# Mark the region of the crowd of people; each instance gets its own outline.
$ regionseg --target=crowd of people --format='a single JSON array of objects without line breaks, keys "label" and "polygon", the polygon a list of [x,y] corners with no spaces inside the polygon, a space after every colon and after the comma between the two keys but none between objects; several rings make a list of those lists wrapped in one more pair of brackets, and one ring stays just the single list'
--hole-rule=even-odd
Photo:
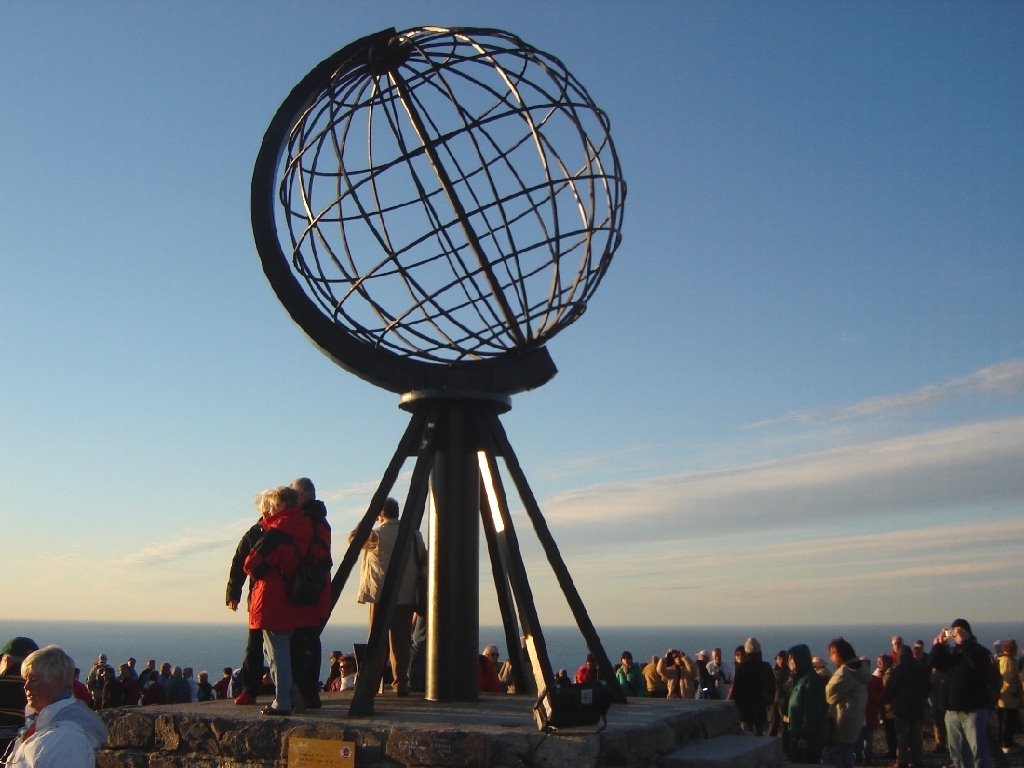
[{"label": "crowd of people", "polygon": [[[923,737],[926,727],[932,732],[936,751],[948,754],[950,768],[991,768],[994,754],[1013,751],[1024,703],[1024,661],[1014,640],[998,641],[992,653],[977,642],[966,619],[958,619],[936,636],[928,650],[921,639],[908,646],[899,635],[891,637],[892,652],[871,659],[858,656],[851,644],[840,636],[828,644],[829,660],[814,656],[802,643],[776,653],[773,666],[764,660],[758,640],[751,637],[735,649],[731,676],[722,660],[721,648],[698,652],[694,658],[675,648],[638,666],[630,652],[624,650],[614,675],[624,695],[669,698],[721,699],[735,702],[743,731],[780,737],[790,761],[842,766],[878,764],[880,759],[893,768],[923,768]],[[576,672],[576,683],[596,683],[592,656]],[[874,733],[882,727],[887,748],[884,757],[874,755]],[[555,681],[571,682],[566,670],[560,670]]]}]

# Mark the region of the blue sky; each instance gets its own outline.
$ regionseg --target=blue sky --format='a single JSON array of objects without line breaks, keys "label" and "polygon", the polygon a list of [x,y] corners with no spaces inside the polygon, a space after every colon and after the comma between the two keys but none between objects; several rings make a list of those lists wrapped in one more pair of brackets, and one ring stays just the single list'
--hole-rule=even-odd
[{"label": "blue sky", "polygon": [[[287,91],[316,63],[358,37],[391,26],[441,25],[502,27],[563,60],[607,113],[629,189],[622,246],[585,316],[548,344],[560,374],[539,390],[516,396],[503,421],[595,624],[613,625],[818,623],[1013,620],[1024,612],[1019,573],[1024,517],[1024,4],[822,2],[280,3],[224,3],[10,2],[0,6],[0,144],[4,154],[0,238],[0,471],[7,552],[0,565],[5,617],[240,622],[222,606],[227,565],[239,536],[256,515],[250,500],[260,489],[309,474],[329,506],[341,553],[407,422],[394,397],[335,367],[290,321],[263,277],[248,218],[249,181],[263,132]],[[520,523],[542,623],[571,623],[528,525]],[[341,624],[366,620],[350,586],[334,615]],[[496,619],[484,569],[481,620]]]}]

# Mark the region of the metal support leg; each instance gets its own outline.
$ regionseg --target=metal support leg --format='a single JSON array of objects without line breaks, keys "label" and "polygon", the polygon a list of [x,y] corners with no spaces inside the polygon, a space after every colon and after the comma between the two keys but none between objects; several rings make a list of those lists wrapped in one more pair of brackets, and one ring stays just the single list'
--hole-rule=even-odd
[{"label": "metal support leg", "polygon": [[445,433],[440,441],[431,478],[434,507],[430,529],[429,564],[430,601],[427,616],[427,699],[435,701],[474,701],[478,700],[479,580],[479,473],[476,462],[474,409],[461,402],[446,403]]}]

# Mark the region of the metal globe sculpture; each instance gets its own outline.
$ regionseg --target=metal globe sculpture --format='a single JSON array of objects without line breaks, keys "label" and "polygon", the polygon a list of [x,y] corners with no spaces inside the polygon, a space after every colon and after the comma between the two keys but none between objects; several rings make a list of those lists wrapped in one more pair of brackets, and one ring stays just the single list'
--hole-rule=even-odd
[{"label": "metal globe sculpture", "polygon": [[499,420],[514,393],[542,385],[556,373],[545,343],[583,313],[619,245],[625,189],[606,117],[560,61],[505,32],[487,29],[423,27],[399,32],[388,30],[360,39],[323,61],[301,80],[282,104],[266,132],[254,169],[251,201],[254,236],[265,274],[292,318],[334,362],[376,385],[398,393],[411,419],[331,581],[336,602],[408,457],[416,457],[399,529],[371,622],[364,668],[350,702],[351,715],[372,713],[408,552],[430,506],[425,697],[434,700],[476,700],[480,532],[483,528],[517,691],[536,690],[546,705],[534,707],[539,727],[550,726],[556,708],[546,689],[554,675],[500,473],[502,459],[611,696],[622,699],[611,665]]},{"label": "metal globe sculpture", "polygon": [[555,373],[542,345],[581,315],[607,269],[620,239],[625,188],[606,117],[563,63],[506,32],[488,29],[422,27],[399,32],[386,30],[353,43],[318,65],[292,91],[268,129],[253,177],[252,202],[255,239],[267,275],[284,306],[315,343],[343,367],[378,385],[399,393],[454,385],[509,394],[540,385]]}]

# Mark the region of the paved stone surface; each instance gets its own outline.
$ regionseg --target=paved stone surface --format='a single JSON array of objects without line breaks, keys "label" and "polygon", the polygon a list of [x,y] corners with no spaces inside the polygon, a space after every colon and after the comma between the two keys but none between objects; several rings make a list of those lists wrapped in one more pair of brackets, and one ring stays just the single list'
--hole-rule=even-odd
[{"label": "paved stone surface", "polygon": [[349,693],[325,695],[323,708],[283,718],[260,715],[261,706],[239,706],[227,701],[105,710],[101,713],[110,728],[109,746],[98,754],[98,768],[204,768],[215,766],[235,768],[275,768],[286,765],[289,738],[301,737],[354,741],[358,768],[413,766],[456,766],[460,768],[580,768],[610,766],[645,768],[658,765],[659,759],[687,743],[737,733],[737,711],[731,703],[681,700],[631,699],[629,704],[611,706],[605,727],[583,726],[544,733],[538,730],[532,712],[532,698],[486,694],[476,703],[436,703],[416,696],[404,697],[382,694],[375,699],[373,716],[348,717]]},{"label": "paved stone surface", "polygon": [[689,743],[662,758],[659,762],[660,768],[773,768],[781,765],[785,762],[781,739],[739,734],[737,735],[724,735],[717,738]]},{"label": "paved stone surface", "polygon": [[[532,713],[532,698],[484,694],[477,703],[440,704],[417,697],[399,698],[389,694],[377,696],[372,717],[348,717],[349,693],[324,695],[324,708],[282,718],[260,715],[260,706],[238,706],[229,701],[105,710],[100,713],[110,727],[110,744],[97,755],[97,768],[285,768],[290,738],[342,739],[356,743],[356,768],[452,767],[457,768],[738,768],[776,768],[784,764],[779,741],[739,735],[737,709],[729,702],[639,699],[610,709],[605,730],[591,725],[544,734],[538,731]],[[996,750],[993,768],[1024,768],[1024,737],[1018,735],[1016,748],[1007,756]],[[935,751],[929,730],[925,730],[924,768],[950,768],[948,754]],[[875,760],[868,764],[880,768],[894,768],[880,726],[874,733]]]}]

